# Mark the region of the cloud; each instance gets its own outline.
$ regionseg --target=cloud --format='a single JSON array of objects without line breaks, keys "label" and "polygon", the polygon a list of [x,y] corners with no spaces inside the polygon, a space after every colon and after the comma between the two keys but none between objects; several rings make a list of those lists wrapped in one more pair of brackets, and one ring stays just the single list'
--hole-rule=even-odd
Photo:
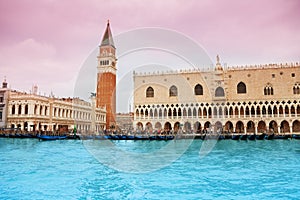
[{"label": "cloud", "polygon": [[6,76],[9,83],[16,89],[28,91],[33,84],[40,84],[50,88],[53,82],[60,82],[71,79],[68,75],[68,68],[64,68],[65,63],[62,62],[56,59],[56,49],[51,45],[44,42],[39,42],[32,38],[29,38],[17,43],[7,46],[1,46],[0,51],[0,65],[1,67],[0,76]]}]

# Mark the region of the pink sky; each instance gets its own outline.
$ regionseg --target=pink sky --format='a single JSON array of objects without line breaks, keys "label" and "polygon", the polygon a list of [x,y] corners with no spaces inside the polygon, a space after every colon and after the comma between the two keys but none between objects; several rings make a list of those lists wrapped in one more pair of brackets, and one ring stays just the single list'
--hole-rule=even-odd
[{"label": "pink sky", "polygon": [[200,0],[179,1],[173,0],[87,0],[72,0],[68,1],[54,0],[0,0],[0,79],[6,78],[12,88],[26,91],[30,90],[33,84],[37,84],[42,94],[48,94],[52,91],[58,96],[72,96],[73,85],[82,64],[92,50],[98,46],[105,28],[107,19],[110,19],[112,31],[114,35],[136,28],[147,27],[160,27],[175,30],[186,35],[204,47],[211,58],[215,59],[216,54],[220,54],[221,62],[231,66],[240,65],[294,62],[300,62],[300,0],[238,0],[234,1]]}]

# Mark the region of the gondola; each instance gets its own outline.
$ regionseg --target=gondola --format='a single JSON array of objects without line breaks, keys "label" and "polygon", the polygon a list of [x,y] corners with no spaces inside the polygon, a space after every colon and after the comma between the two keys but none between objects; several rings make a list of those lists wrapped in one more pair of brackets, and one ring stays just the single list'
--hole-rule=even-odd
[{"label": "gondola", "polygon": [[275,135],[274,136],[274,132],[273,134],[267,135],[265,137],[266,140],[273,140]]},{"label": "gondola", "polygon": [[240,135],[232,135],[232,138],[230,139],[235,140],[239,140],[240,139]]},{"label": "gondola", "polygon": [[129,135],[125,137],[127,138],[125,139],[130,140],[134,140],[134,136],[133,135]]},{"label": "gondola", "polygon": [[266,135],[267,134],[262,133],[264,134],[256,135],[256,140],[264,140]]},{"label": "gondola", "polygon": [[56,136],[42,135],[38,135],[37,138],[41,140],[46,140],[44,141],[49,140],[60,140],[67,139],[67,136]]},{"label": "gondola", "polygon": [[256,135],[254,134],[252,135],[248,135],[248,140],[255,140],[256,139]]},{"label": "gondola", "polygon": [[239,139],[242,140],[247,140],[248,137],[247,134],[243,134],[245,135],[241,135]]},{"label": "gondola", "polygon": [[287,135],[275,135],[273,139],[287,139],[290,137]]},{"label": "gondola", "polygon": [[300,139],[300,135],[293,134],[292,137],[294,139]]}]

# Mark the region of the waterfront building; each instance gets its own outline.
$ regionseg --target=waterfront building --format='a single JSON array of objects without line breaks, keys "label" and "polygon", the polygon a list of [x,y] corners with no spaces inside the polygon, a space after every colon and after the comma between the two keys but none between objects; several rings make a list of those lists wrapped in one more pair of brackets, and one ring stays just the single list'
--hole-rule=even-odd
[{"label": "waterfront building", "polygon": [[116,114],[116,69],[117,71],[116,64],[117,61],[116,56],[116,49],[114,44],[112,35],[110,27],[109,20],[99,48],[99,53],[97,59],[98,59],[97,74],[97,84],[96,99],[96,103],[97,107],[106,107],[106,129],[114,129],[116,126],[115,116]]},{"label": "waterfront building", "polygon": [[134,115],[131,111],[130,113],[117,113],[116,116],[116,124],[118,128],[119,129],[123,131],[129,131],[133,130],[133,119]]},{"label": "waterfront building", "polygon": [[282,64],[274,64],[236,67],[228,67],[224,68],[220,63],[218,55],[217,60],[214,68],[210,70],[194,69],[162,72],[142,73],[138,73],[134,72],[133,76],[134,84],[134,128],[147,131],[158,130],[192,132],[201,132],[205,130],[214,131],[220,130],[228,132],[249,133],[259,133],[266,132],[285,133],[300,132],[300,63]]},{"label": "waterfront building", "polygon": [[37,94],[37,86],[34,86],[32,92],[28,93],[9,89],[7,92],[7,119],[5,128],[15,129],[16,128],[22,131],[47,131],[64,133],[73,131],[75,129],[80,133],[94,133],[104,129],[106,118],[106,112],[105,108],[96,107],[96,99],[92,95],[91,102],[84,101],[78,98],[57,98],[53,96],[48,97]]}]

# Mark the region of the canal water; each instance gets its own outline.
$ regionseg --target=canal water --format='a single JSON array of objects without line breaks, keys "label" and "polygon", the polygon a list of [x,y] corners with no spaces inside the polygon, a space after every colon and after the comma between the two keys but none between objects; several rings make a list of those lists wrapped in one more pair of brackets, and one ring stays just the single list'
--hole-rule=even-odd
[{"label": "canal water", "polygon": [[[243,141],[223,140],[206,145],[205,141],[199,140],[157,141],[85,141],[77,140],[39,141],[35,139],[14,139],[0,138],[0,199],[135,199],[300,199],[300,140]],[[141,160],[132,159],[130,155],[142,158]]]}]

